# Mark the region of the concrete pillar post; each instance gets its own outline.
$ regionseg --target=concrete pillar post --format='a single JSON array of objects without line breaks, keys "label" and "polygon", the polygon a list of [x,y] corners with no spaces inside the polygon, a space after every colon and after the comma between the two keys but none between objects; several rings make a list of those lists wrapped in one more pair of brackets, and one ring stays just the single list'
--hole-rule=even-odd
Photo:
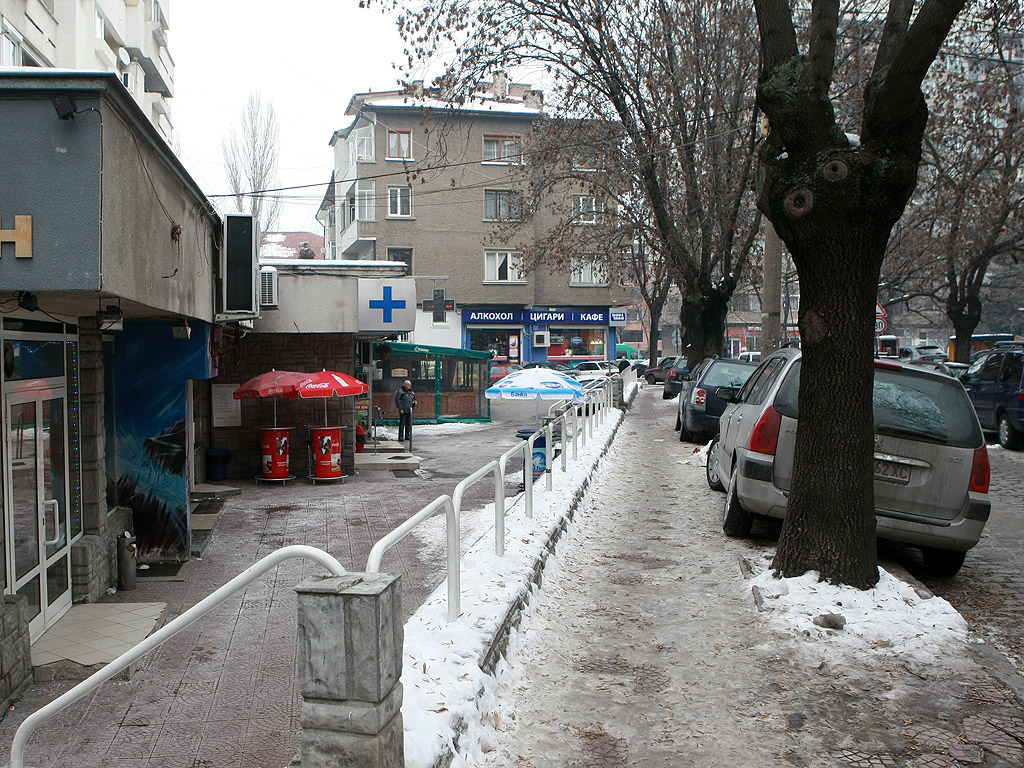
[{"label": "concrete pillar post", "polygon": [[301,768],[404,768],[404,734],[401,713],[402,696],[401,675],[404,636],[399,578],[384,574],[352,573],[337,577],[315,577],[297,585],[298,601],[299,682],[303,700],[301,712]]}]

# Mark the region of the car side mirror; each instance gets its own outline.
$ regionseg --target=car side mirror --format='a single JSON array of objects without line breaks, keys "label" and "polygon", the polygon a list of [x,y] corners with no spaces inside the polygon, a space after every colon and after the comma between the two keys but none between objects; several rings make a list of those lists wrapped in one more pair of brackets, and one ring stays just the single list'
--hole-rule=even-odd
[{"label": "car side mirror", "polygon": [[725,402],[736,402],[736,398],[737,390],[727,387],[721,387],[716,389],[716,397]]}]

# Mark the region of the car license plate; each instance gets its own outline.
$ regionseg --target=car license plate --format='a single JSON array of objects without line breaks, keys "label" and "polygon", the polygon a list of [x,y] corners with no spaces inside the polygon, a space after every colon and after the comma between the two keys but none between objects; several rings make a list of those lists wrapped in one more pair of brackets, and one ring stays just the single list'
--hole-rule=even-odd
[{"label": "car license plate", "polygon": [[911,466],[909,465],[879,459],[875,459],[874,464],[875,479],[900,484],[909,484],[911,473]]}]

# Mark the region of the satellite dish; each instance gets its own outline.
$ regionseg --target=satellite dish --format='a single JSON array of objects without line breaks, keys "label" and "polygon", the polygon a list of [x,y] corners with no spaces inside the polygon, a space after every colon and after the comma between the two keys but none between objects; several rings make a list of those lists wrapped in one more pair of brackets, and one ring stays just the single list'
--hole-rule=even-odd
[{"label": "satellite dish", "polygon": [[131,63],[131,57],[129,53],[125,48],[121,47],[118,52],[118,56],[122,65],[127,68]]}]

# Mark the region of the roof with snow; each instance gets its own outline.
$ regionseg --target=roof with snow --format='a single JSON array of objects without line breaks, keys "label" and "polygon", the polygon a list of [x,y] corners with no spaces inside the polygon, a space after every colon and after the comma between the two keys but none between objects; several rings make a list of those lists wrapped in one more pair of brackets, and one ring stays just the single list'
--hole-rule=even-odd
[{"label": "roof with snow", "polygon": [[324,259],[324,236],[309,232],[268,232],[263,235],[260,250],[260,259]]}]

